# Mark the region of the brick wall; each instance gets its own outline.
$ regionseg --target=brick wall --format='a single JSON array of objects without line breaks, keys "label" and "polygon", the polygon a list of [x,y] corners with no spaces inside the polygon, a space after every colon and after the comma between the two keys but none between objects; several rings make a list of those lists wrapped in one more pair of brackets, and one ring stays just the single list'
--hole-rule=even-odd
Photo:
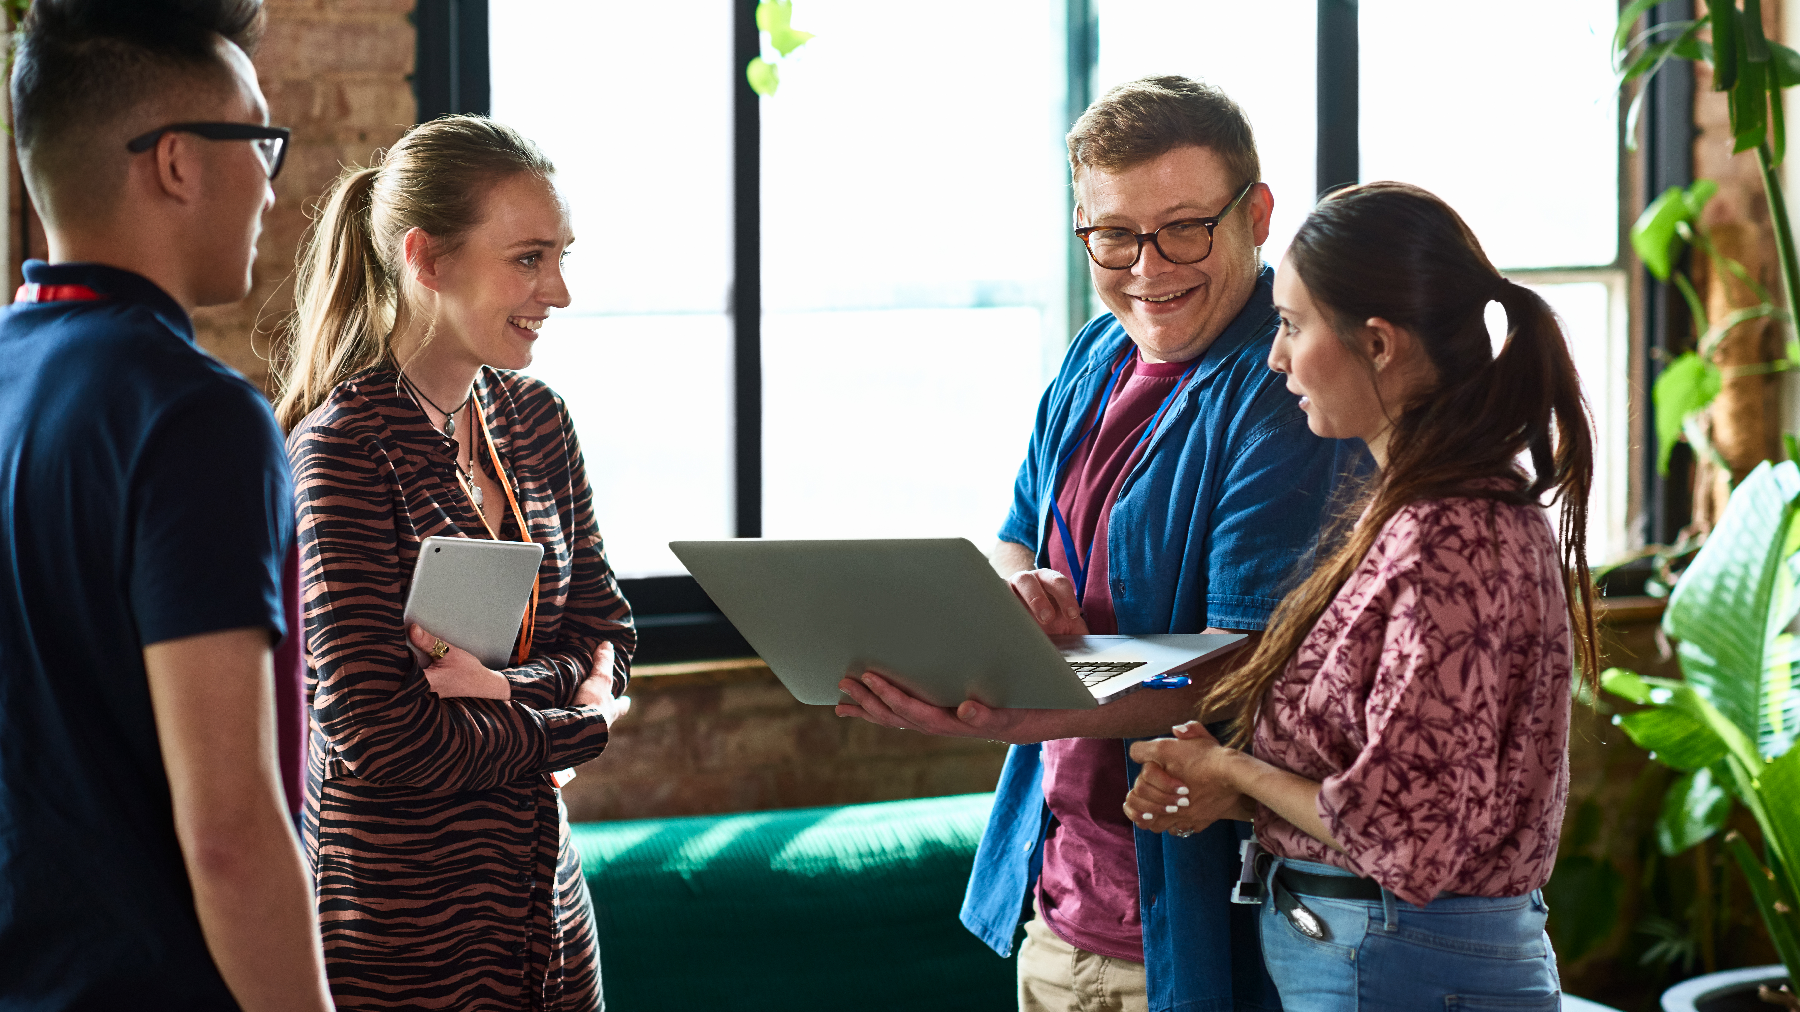
[{"label": "brick wall", "polygon": [[250,296],[238,304],[207,309],[196,314],[197,333],[202,346],[268,389],[272,345],[292,307],[292,277],[296,256],[309,222],[309,213],[344,164],[365,164],[374,152],[393,143],[415,119],[416,107],[409,76],[413,71],[415,36],[409,17],[414,0],[267,0],[268,28],[255,62],[274,124],[291,127],[295,133],[282,175],[276,181],[277,205],[265,218]]},{"label": "brick wall", "polygon": [[[273,343],[292,307],[292,272],[311,208],[344,164],[364,164],[373,152],[394,142],[415,119],[416,107],[409,77],[413,71],[415,34],[409,17],[414,0],[267,0],[268,23],[264,41],[254,61],[270,108],[271,122],[295,130],[282,175],[276,182],[277,205],[265,218],[250,295],[238,304],[201,310],[194,316],[200,345],[264,387],[270,388],[269,358]],[[43,228],[25,200],[14,159],[10,167],[8,267],[16,286],[23,258],[46,256]]]},{"label": "brick wall", "polygon": [[639,672],[631,684],[632,712],[613,729],[606,753],[578,769],[578,777],[563,792],[573,821],[690,815],[855,803],[989,791],[995,788],[1006,746],[982,740],[939,738],[838,717],[830,707],[797,703],[760,661],[661,666],[664,673]]}]

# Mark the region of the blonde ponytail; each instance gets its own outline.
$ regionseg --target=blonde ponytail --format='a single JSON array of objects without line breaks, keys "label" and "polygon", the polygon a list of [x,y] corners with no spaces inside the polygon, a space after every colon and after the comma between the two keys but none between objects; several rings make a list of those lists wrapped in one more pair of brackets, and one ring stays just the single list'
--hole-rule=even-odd
[{"label": "blonde ponytail", "polygon": [[343,172],[332,186],[307,241],[296,275],[296,303],[288,362],[274,413],[283,431],[290,430],[323,401],[337,382],[378,362],[387,355],[387,336],[393,324],[395,285],[372,238],[371,194],[379,168],[354,168]]}]

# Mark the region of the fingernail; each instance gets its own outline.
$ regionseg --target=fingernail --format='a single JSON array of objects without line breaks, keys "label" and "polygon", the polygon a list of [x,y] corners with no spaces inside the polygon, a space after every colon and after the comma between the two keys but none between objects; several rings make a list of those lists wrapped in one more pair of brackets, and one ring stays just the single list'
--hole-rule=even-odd
[{"label": "fingernail", "polygon": [[1141,816],[1142,820],[1147,822],[1153,820],[1154,814],[1150,812],[1144,812]]},{"label": "fingernail", "polygon": [[1169,814],[1174,814],[1178,811],[1178,807],[1175,805],[1165,806],[1165,812]]},{"label": "fingernail", "polygon": [[1187,797],[1178,798],[1177,806],[1182,807],[1186,807],[1190,805],[1190,801]]},{"label": "fingernail", "polygon": [[1185,786],[1178,786],[1176,793],[1181,796],[1186,796],[1190,794],[1190,790]]}]

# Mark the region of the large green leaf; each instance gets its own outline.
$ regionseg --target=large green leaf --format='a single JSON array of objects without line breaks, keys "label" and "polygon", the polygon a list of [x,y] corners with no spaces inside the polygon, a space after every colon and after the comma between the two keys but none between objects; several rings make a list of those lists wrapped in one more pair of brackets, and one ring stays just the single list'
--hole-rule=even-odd
[{"label": "large green leaf", "polygon": [[1671,187],[1648,205],[1628,231],[1632,247],[1646,267],[1659,280],[1668,282],[1674,259],[1682,243],[1677,233],[1677,225],[1693,216],[1681,187]]},{"label": "large green leaf", "polygon": [[[1748,739],[1763,758],[1786,753],[1795,741],[1796,722],[1800,722],[1800,694],[1794,691],[1792,669],[1800,657],[1800,643],[1793,634],[1796,616],[1800,616],[1799,525],[1800,468],[1791,461],[1760,465],[1736,488],[1718,525],[1673,590],[1664,619],[1664,630],[1680,643],[1680,659],[1686,681]],[[1657,405],[1660,426],[1663,406],[1659,398]]]},{"label": "large green leaf", "polygon": [[1727,744],[1703,722],[1675,708],[1665,706],[1635,712],[1618,718],[1618,723],[1638,746],[1652,752],[1657,760],[1678,770],[1691,771],[1707,767],[1723,759],[1729,750]]},{"label": "large green leaf", "polygon": [[1695,221],[1700,218],[1706,205],[1718,192],[1720,184],[1710,179],[1701,179],[1693,182],[1683,193],[1683,199],[1687,209],[1689,221]]},{"label": "large green leaf", "polygon": [[1716,365],[1692,352],[1688,352],[1679,356],[1667,365],[1658,376],[1653,386],[1653,400],[1658,438],[1658,474],[1667,474],[1669,457],[1673,447],[1681,436],[1683,424],[1689,415],[1706,407],[1717,395],[1722,387],[1722,375]]},{"label": "large green leaf", "polygon": [[1665,855],[1674,856],[1713,836],[1722,829],[1732,809],[1731,797],[1726,790],[1715,782],[1710,770],[1701,768],[1676,779],[1668,789],[1657,825],[1657,843]]},{"label": "large green leaf", "polygon": [[1612,934],[1618,920],[1619,900],[1625,883],[1617,870],[1607,859],[1578,855],[1563,858],[1556,863],[1552,877],[1543,889],[1550,911],[1548,928],[1558,957],[1566,962],[1577,959]]},{"label": "large green leaf", "polygon": [[1770,133],[1771,163],[1777,165],[1781,164],[1785,157],[1786,136],[1784,102],[1781,93],[1782,86],[1779,82],[1778,68],[1771,62],[1765,69],[1765,82],[1769,90],[1767,102],[1770,116]]},{"label": "large green leaf", "polygon": [[1800,53],[1778,42],[1770,41],[1771,61],[1775,83],[1778,87],[1785,88],[1800,84]]},{"label": "large green leaf", "polygon": [[1614,667],[1606,670],[1601,675],[1600,682],[1602,689],[1641,705],[1652,703],[1652,689],[1638,673],[1626,669]]},{"label": "large green leaf", "polygon": [[1743,16],[1740,27],[1744,41],[1743,55],[1750,63],[1768,63],[1770,58],[1770,49],[1762,29],[1761,0],[1743,0]]},{"label": "large green leaf", "polygon": [[1713,28],[1714,64],[1713,87],[1715,91],[1730,91],[1735,84],[1738,76],[1738,53],[1741,46],[1738,29],[1739,16],[1735,6],[1735,0],[1725,0],[1709,7],[1706,20],[1711,22]]},{"label": "large green leaf", "polygon": [[1726,846],[1742,870],[1756,902],[1763,916],[1778,955],[1791,974],[1800,974],[1800,911],[1796,911],[1796,899],[1790,883],[1784,883],[1761,862],[1740,835],[1734,831],[1725,837]]},{"label": "large green leaf", "polygon": [[1757,776],[1765,809],[1765,833],[1773,837],[1775,851],[1780,855],[1786,876],[1786,888],[1790,895],[1800,895],[1800,748],[1795,748],[1766,764]]},{"label": "large green leaf", "polygon": [[1627,50],[1637,21],[1651,8],[1663,0],[1632,0],[1621,12],[1615,32],[1614,41],[1614,51],[1622,53]]},{"label": "large green leaf", "polygon": [[1768,63],[1740,62],[1738,82],[1730,91],[1728,104],[1731,128],[1734,138],[1734,153],[1755,149],[1765,141],[1768,127],[1768,94],[1766,82]]}]

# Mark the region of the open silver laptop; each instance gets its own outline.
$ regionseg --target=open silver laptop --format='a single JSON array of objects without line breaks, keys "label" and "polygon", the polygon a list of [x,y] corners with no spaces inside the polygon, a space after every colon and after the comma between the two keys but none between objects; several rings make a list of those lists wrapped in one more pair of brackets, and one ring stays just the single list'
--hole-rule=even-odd
[{"label": "open silver laptop", "polygon": [[973,543],[958,539],[676,541],[669,546],[705,591],[796,698],[805,703],[827,705],[845,701],[838,680],[873,670],[936,706],[955,706],[967,698],[995,707],[1092,708],[1234,649],[1246,638],[1237,634],[1048,637]]}]

